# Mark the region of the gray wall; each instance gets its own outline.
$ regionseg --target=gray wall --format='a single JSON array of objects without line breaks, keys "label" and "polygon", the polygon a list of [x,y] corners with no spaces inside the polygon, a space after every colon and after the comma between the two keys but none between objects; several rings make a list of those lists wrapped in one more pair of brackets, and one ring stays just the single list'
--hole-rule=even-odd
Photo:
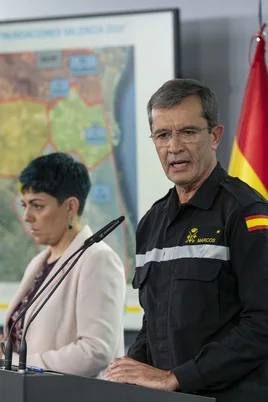
[{"label": "gray wall", "polygon": [[[249,69],[248,56],[250,38],[258,28],[258,0],[144,0],[26,0],[0,0],[0,19],[17,19],[39,17],[128,10],[158,8],[177,7],[181,8],[182,72],[183,76],[195,78],[203,81],[215,91],[219,100],[222,122],[225,126],[225,134],[218,153],[219,161],[227,168],[234,135],[236,130],[244,90]],[[268,0],[263,0],[263,19],[268,21]]]}]

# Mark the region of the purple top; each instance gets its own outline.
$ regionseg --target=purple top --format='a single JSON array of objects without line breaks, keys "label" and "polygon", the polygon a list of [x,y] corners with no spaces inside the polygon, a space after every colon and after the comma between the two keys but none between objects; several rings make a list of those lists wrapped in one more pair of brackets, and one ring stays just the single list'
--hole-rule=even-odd
[{"label": "purple top", "polygon": [[[44,262],[43,267],[34,279],[33,284],[26,294],[22,300],[17,306],[14,311],[9,321],[9,329],[11,326],[21,312],[26,306],[33,298],[44,281],[47,276],[50,272],[58,260],[51,263]],[[17,322],[12,331],[12,337],[13,345],[15,345],[16,350],[19,350],[20,343],[22,338],[24,323],[25,314],[21,319]]]}]

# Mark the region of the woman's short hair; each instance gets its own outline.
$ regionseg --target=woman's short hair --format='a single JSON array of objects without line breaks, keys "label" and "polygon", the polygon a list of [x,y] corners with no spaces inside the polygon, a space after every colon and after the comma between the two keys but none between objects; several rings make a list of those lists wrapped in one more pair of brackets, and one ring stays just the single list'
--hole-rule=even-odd
[{"label": "woman's short hair", "polygon": [[78,199],[79,203],[78,215],[81,215],[84,209],[85,203],[91,187],[90,177],[87,169],[85,165],[77,161],[71,156],[65,153],[60,152],[56,152],[50,154],[38,157],[30,162],[22,171],[19,176],[20,188],[21,192],[24,193],[30,191],[37,193],[42,192],[46,193],[56,198],[59,204],[63,203],[68,197],[75,197]]}]

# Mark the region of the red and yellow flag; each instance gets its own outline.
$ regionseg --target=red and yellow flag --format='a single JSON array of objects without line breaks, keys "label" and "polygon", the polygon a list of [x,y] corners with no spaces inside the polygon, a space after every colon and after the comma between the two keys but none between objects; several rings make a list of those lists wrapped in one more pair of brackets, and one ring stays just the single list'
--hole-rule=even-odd
[{"label": "red and yellow flag", "polygon": [[266,215],[254,215],[246,217],[246,225],[248,229],[248,231],[253,231],[263,229],[268,229],[268,216]]},{"label": "red and yellow flag", "polygon": [[266,25],[264,24],[259,33],[255,36],[258,42],[254,58],[251,66],[243,102],[237,133],[234,142],[229,167],[229,174],[239,178],[261,193],[268,200],[268,78],[265,60],[265,50],[264,29]]}]

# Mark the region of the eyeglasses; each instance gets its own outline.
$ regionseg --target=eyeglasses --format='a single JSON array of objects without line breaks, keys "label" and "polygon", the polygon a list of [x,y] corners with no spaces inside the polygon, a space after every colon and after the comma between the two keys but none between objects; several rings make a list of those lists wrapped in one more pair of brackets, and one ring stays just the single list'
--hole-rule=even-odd
[{"label": "eyeglasses", "polygon": [[[199,140],[199,136],[202,130],[211,130],[214,126],[210,127],[209,125],[208,127],[200,128],[185,128],[181,130],[176,130],[175,134],[177,138],[178,139],[183,143],[195,143]],[[150,136],[150,138],[152,138],[154,142],[157,146],[166,146],[169,142],[173,135],[172,131],[162,130],[160,130]]]}]

